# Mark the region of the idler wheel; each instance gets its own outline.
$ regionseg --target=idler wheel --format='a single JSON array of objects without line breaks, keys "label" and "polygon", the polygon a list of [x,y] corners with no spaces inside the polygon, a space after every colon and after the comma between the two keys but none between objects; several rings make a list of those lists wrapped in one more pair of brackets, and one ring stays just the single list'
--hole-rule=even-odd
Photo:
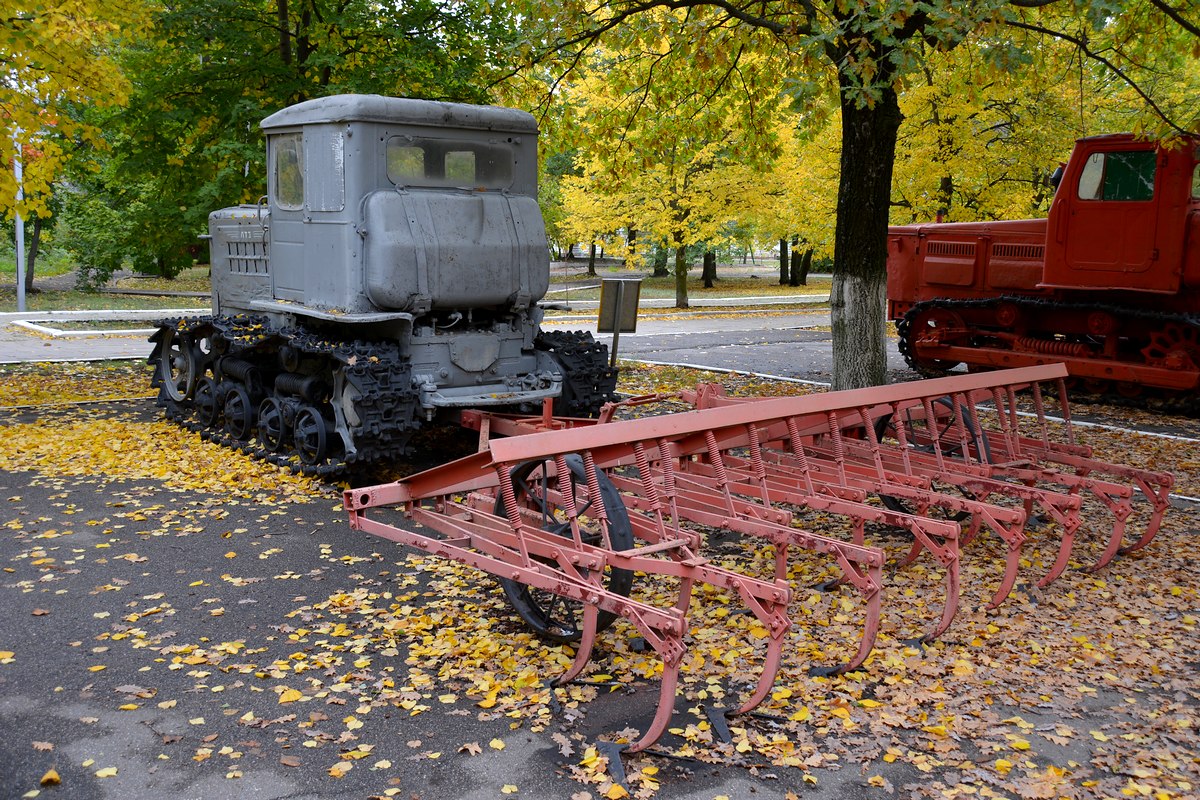
[{"label": "idler wheel", "polygon": [[276,453],[282,451],[290,433],[287,423],[283,406],[277,398],[267,397],[261,404],[258,411],[257,428],[257,435],[259,440],[268,451]]},{"label": "idler wheel", "polygon": [[162,394],[171,401],[182,402],[193,393],[196,387],[197,374],[195,353],[189,336],[179,333],[173,328],[163,327],[164,332],[158,365],[158,376],[160,380]]},{"label": "idler wheel", "polygon": [[219,420],[221,411],[218,401],[218,389],[215,381],[211,376],[206,376],[198,382],[193,399],[199,423],[206,427],[214,427]]},{"label": "idler wheel", "polygon": [[904,320],[907,324],[908,363],[915,369],[928,377],[944,374],[962,362],[935,358],[926,353],[925,348],[933,345],[957,343],[958,338],[962,336],[966,327],[961,316],[951,309],[939,306],[917,307],[907,313]]},{"label": "idler wheel", "polygon": [[293,429],[293,437],[296,451],[302,462],[308,465],[315,465],[323,462],[328,453],[328,424],[318,409],[309,405],[303,405],[297,411]]},{"label": "idler wheel", "polygon": [[227,391],[224,404],[225,430],[239,442],[249,439],[255,428],[255,410],[246,387],[240,384],[234,384]]}]

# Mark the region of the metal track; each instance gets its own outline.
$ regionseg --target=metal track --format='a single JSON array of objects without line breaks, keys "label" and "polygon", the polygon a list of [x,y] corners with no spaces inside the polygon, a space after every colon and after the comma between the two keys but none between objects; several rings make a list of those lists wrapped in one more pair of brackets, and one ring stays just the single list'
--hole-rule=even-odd
[{"label": "metal track", "polygon": [[[153,340],[158,344],[148,361],[155,366],[154,385],[160,389],[158,404],[165,408],[167,418],[207,439],[257,458],[309,475],[332,476],[355,464],[370,463],[403,454],[409,437],[419,427],[417,397],[412,388],[409,368],[394,342],[334,342],[304,329],[280,330],[271,328],[265,319],[247,316],[229,317],[205,317],[164,320]],[[219,405],[237,385],[245,389],[256,407],[266,397],[281,398],[273,387],[258,387],[224,369],[233,361],[248,364],[265,377],[280,373],[280,350],[291,347],[293,359],[305,363],[306,371],[326,383],[326,391],[345,386],[354,387],[353,421],[349,421],[331,396],[310,403],[335,421],[328,431],[332,455],[319,463],[305,464],[298,458],[294,443],[278,453],[268,449],[256,432],[252,439],[240,439],[226,428],[205,423],[193,393],[203,376],[212,379],[222,390],[215,400]],[[184,338],[194,360],[195,375],[186,397],[180,400],[171,397],[163,383],[160,367],[164,339],[169,331]],[[349,437],[348,446],[336,446]]]},{"label": "metal track", "polygon": [[590,333],[582,331],[541,331],[535,342],[535,348],[552,353],[562,368],[564,389],[562,395],[555,403],[555,415],[573,417],[595,417],[603,404],[617,399],[615,393],[618,371],[608,363],[608,349],[606,345],[596,342]]},{"label": "metal track", "polygon": [[[305,329],[283,330],[273,328],[265,318],[250,316],[205,316],[164,320],[152,339],[157,345],[148,360],[155,368],[153,382],[168,418],[209,440],[308,475],[334,475],[353,465],[374,463],[405,455],[411,435],[421,427],[419,397],[412,385],[410,366],[397,342],[335,341]],[[615,399],[617,371],[608,364],[608,348],[583,331],[556,331],[539,334],[534,346],[551,354],[562,370],[564,389],[554,408],[561,416],[594,417],[604,404]],[[257,425],[257,411],[264,399],[275,399],[280,415],[281,440],[273,451],[257,426],[251,439],[228,422],[218,428],[228,397],[239,392],[250,410],[240,418]],[[319,438],[329,450],[328,458],[301,458],[302,449],[289,435],[298,412],[305,408],[320,411]],[[178,367],[183,374],[177,383],[169,387],[163,376]],[[298,386],[281,392],[275,379],[282,374]],[[308,393],[319,392],[321,397],[305,396],[297,384],[311,381]],[[164,372],[164,358],[174,366]]]},{"label": "metal track", "polygon": [[[950,311],[992,309],[1003,303],[1007,303],[1041,312],[1107,313],[1120,322],[1135,319],[1160,329],[1171,323],[1200,330],[1200,315],[1159,312],[1100,304],[1067,303],[1016,296],[1002,296],[998,298],[971,300],[934,299],[915,303],[897,323],[898,348],[908,366],[923,377],[929,378],[945,376],[950,372],[934,369],[920,364],[911,341],[912,323],[919,313],[931,308],[938,308]],[[1070,388],[1076,400],[1086,399],[1120,406],[1193,416],[1200,415],[1200,397],[1182,395],[1155,386],[1160,395],[1146,394],[1130,397],[1113,390],[1109,390],[1097,393],[1089,390],[1083,379]],[[988,330],[980,330],[981,335],[987,335]]]}]

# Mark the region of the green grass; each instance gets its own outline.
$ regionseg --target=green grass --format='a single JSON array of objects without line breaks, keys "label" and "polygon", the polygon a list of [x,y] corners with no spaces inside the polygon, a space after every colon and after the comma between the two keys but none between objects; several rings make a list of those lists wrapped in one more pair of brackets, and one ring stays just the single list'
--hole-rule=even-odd
[{"label": "green grass", "polygon": [[[78,310],[148,310],[164,308],[202,308],[208,306],[208,302],[200,297],[125,296],[88,292],[78,290],[60,291],[47,291],[26,295],[26,311]],[[10,284],[0,289],[0,312],[17,311],[15,288]]]},{"label": "green grass", "polygon": [[203,265],[183,270],[179,275],[172,279],[168,279],[156,276],[136,276],[121,279],[112,284],[113,288],[146,291],[181,292],[210,292],[209,266]]},{"label": "green grass", "polygon": [[[718,267],[718,279],[712,289],[704,289],[698,266],[688,277],[688,299],[756,297],[787,297],[829,293],[830,279],[826,275],[811,276],[806,287],[781,286],[770,265],[723,265]],[[206,298],[147,295],[125,295],[72,289],[63,291],[47,290],[27,295],[26,308],[31,311],[68,310],[134,310],[168,308],[192,308],[208,306]],[[600,288],[572,288],[569,293],[558,291],[569,285],[598,284],[605,277],[642,277],[641,299],[675,299],[675,280],[673,276],[658,278],[647,277],[645,273],[612,266],[600,266],[596,277],[587,276],[585,265],[578,269],[552,270],[549,300],[599,300]],[[184,271],[174,279],[146,276],[123,278],[115,283],[114,288],[145,291],[210,293],[208,265],[201,265]],[[0,311],[16,311],[15,281],[11,270],[7,279],[0,259]],[[40,259],[37,275],[62,274],[43,272]]]},{"label": "green grass", "polygon": [[[74,264],[68,256],[60,251],[44,250],[39,254],[35,264],[35,277],[45,277],[56,276],[68,273],[74,269]],[[6,283],[14,283],[16,274],[16,263],[14,251],[10,247],[0,252],[0,275]]]},{"label": "green grass", "polygon": [[[207,265],[184,270],[176,279],[170,280],[154,276],[125,278],[115,283],[115,288],[149,291],[182,292],[203,292],[206,297],[183,297],[152,295],[125,295],[102,292],[91,292],[78,289],[58,290],[44,290],[26,294],[26,310],[31,311],[82,310],[150,310],[164,308],[201,308],[209,305],[208,295],[211,290]],[[0,306],[0,312],[16,311],[15,269],[4,274],[2,257],[0,257]],[[35,275],[43,277],[70,272],[69,267],[61,272],[43,271],[43,262],[39,259]]]},{"label": "green grass", "polygon": [[[828,276],[811,276],[806,286],[780,286],[777,278],[755,277],[736,275],[718,279],[712,289],[705,289],[698,269],[695,276],[689,275],[687,286],[689,299],[739,297],[788,297],[817,294],[828,294],[830,290],[830,280]],[[639,296],[643,299],[675,299],[675,280],[673,276],[662,278],[643,277]],[[586,283],[598,284],[604,277],[637,277],[639,273],[622,270],[604,271],[596,278],[589,278],[585,270],[569,276],[570,283],[576,285]],[[600,288],[572,288],[569,295],[572,300],[599,300]],[[550,290],[562,289],[566,283],[568,276],[555,275]],[[551,298],[562,298],[565,292],[557,291]]]}]

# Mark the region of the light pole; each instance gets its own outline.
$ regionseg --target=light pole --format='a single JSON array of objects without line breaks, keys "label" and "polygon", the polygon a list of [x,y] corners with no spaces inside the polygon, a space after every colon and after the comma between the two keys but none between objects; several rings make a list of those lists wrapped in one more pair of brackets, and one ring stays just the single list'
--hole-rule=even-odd
[{"label": "light pole", "polygon": [[14,150],[14,172],[16,187],[15,237],[16,255],[16,282],[17,308],[18,312],[25,312],[25,277],[24,222],[20,207],[23,200],[23,179],[20,138],[21,130],[15,127],[13,136]]}]

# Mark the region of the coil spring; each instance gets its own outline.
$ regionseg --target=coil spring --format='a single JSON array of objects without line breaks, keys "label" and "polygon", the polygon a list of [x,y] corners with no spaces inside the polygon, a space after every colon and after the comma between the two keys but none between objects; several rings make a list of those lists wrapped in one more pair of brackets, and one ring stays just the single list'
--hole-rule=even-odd
[{"label": "coil spring", "polygon": [[815,490],[810,472],[810,468],[797,422],[794,417],[787,417],[785,421],[793,454],[799,463],[805,482],[805,488],[811,495]]},{"label": "coil spring", "polygon": [[1069,342],[1058,340],[1048,340],[1031,337],[1020,337],[1015,340],[1018,349],[1049,355],[1080,357],[1087,357],[1090,351],[1087,345],[1077,342]]},{"label": "coil spring", "polygon": [[[583,458],[589,494],[592,499],[594,516],[604,524],[608,522],[607,511],[602,496],[595,462],[591,451],[584,451]],[[607,537],[607,529],[605,531]]]},{"label": "coil spring", "polygon": [[517,501],[511,477],[503,465],[498,465],[496,469],[500,479],[499,488],[504,508],[511,524],[518,527],[521,523],[520,507]]},{"label": "coil spring", "polygon": [[836,413],[832,411],[828,411],[827,418],[835,459],[839,466],[844,464],[846,452],[841,430],[838,421]]},{"label": "coil spring", "polygon": [[657,510],[661,508],[660,498],[651,476],[649,460],[644,444],[637,441],[634,445],[635,460],[646,496],[653,509]]},{"label": "coil spring", "polygon": [[715,433],[710,429],[705,431],[704,436],[709,457],[717,477],[718,485],[724,488],[728,483],[728,477]]},{"label": "coil spring", "polygon": [[664,490],[669,497],[673,498],[676,494],[675,475],[672,459],[667,456],[667,441],[659,439],[658,444],[661,453],[660,465],[663,476],[663,482]]},{"label": "coil spring", "polygon": [[578,515],[574,488],[571,473],[568,467],[565,456],[560,454],[554,457],[554,461],[558,476],[559,491],[562,497],[562,504],[570,520],[575,520]]},{"label": "coil spring", "polygon": [[309,402],[316,402],[323,398],[324,390],[323,381],[317,376],[307,376],[296,373],[281,373],[276,378],[274,383],[275,391],[280,394],[298,396]]},{"label": "coil spring", "polygon": [[751,464],[755,477],[761,481],[766,479],[766,468],[762,453],[760,433],[756,425],[750,424],[748,428]]}]

